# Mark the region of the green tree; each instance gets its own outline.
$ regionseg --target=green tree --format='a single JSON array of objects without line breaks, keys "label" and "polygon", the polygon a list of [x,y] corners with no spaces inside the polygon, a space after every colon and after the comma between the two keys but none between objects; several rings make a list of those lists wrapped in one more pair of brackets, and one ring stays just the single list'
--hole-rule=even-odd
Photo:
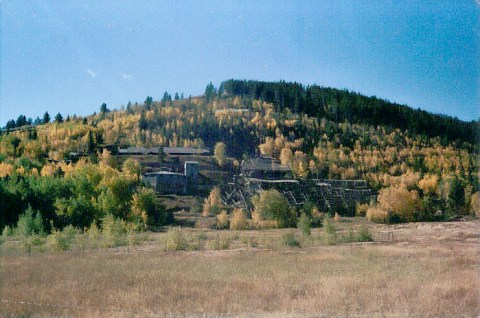
[{"label": "green tree", "polygon": [[45,124],[49,123],[51,119],[49,113],[46,111],[43,116],[43,121],[41,121]]},{"label": "green tree", "polygon": [[25,115],[20,115],[17,119],[16,123],[16,127],[20,127],[26,125],[28,124],[26,123],[28,123]]},{"label": "green tree", "polygon": [[63,117],[60,113],[57,113],[56,117],[55,115],[55,122],[58,123],[62,123],[63,121]]},{"label": "green tree", "polygon": [[208,104],[209,101],[210,102],[216,93],[216,90],[211,81],[206,87],[205,92],[205,96]]},{"label": "green tree", "polygon": [[152,107],[153,102],[153,98],[151,96],[147,96],[146,100],[144,102],[145,110],[150,111]]},{"label": "green tree", "polygon": [[301,230],[304,236],[310,236],[311,234],[311,227],[312,221],[309,216],[305,213],[302,213],[297,223],[297,227]]},{"label": "green tree", "polygon": [[253,203],[255,212],[260,214],[263,219],[268,220],[273,220],[277,221],[279,227],[285,227],[294,226],[296,220],[294,212],[290,207],[288,202],[284,195],[274,189],[261,191],[260,195],[257,195],[252,198],[252,203]]},{"label": "green tree", "polygon": [[139,129],[142,130],[146,130],[148,128],[148,124],[146,120],[145,110],[142,110],[140,116],[139,125]]},{"label": "green tree", "polygon": [[18,221],[16,230],[18,235],[24,237],[28,237],[34,235],[38,235],[45,236],[45,231],[41,214],[37,210],[36,214],[30,205],[26,210],[25,213],[20,216]]},{"label": "green tree", "polygon": [[102,103],[102,105],[100,107],[100,112],[104,114],[110,111],[107,107],[107,104],[106,103]]}]

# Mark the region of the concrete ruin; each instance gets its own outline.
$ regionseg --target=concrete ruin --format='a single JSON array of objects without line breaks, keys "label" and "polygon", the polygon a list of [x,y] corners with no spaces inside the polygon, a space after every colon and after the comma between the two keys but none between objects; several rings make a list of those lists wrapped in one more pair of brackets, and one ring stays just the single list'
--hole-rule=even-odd
[{"label": "concrete ruin", "polygon": [[143,182],[150,185],[159,194],[190,194],[195,193],[198,182],[199,174],[199,163],[195,161],[185,161],[184,166],[184,173],[173,172],[169,171],[159,171],[143,174],[142,177]]}]

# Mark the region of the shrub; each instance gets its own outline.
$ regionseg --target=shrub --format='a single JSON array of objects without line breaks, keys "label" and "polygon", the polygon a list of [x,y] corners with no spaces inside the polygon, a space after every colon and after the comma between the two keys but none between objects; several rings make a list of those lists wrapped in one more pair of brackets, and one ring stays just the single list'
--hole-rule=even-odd
[{"label": "shrub", "polygon": [[231,240],[232,241],[230,237],[222,237],[220,240],[220,249],[229,249],[231,244]]},{"label": "shrub", "polygon": [[392,186],[388,188],[381,189],[378,196],[378,207],[374,208],[369,208],[367,211],[367,218],[372,221],[382,223],[390,222],[388,223],[407,222],[414,221],[421,208],[420,200],[416,191],[409,191],[403,187],[398,188]]},{"label": "shrub", "polygon": [[302,213],[297,223],[297,227],[301,230],[304,236],[310,236],[311,234],[311,224],[312,222],[310,218],[306,213]]},{"label": "shrub", "polygon": [[220,190],[218,187],[214,187],[216,188],[213,188],[209,195],[209,197],[205,199],[203,207],[202,214],[204,217],[213,216],[217,215],[223,207],[223,204],[221,200],[221,195]]},{"label": "shrub", "polygon": [[107,214],[107,216],[103,218],[102,223],[102,232],[104,237],[103,244],[106,247],[124,246],[128,244],[127,238],[125,234],[127,233],[127,228],[126,223],[122,220],[115,218],[112,214]]},{"label": "shrub", "polygon": [[179,250],[184,251],[188,250],[189,246],[187,239],[186,239],[181,230],[182,229],[176,228],[170,228],[167,233],[167,243],[166,245],[168,250]]},{"label": "shrub", "polygon": [[235,230],[244,230],[248,228],[247,218],[246,214],[242,209],[237,208],[233,210],[232,218],[230,224],[230,229]]},{"label": "shrub", "polygon": [[14,231],[13,228],[7,225],[7,227],[6,225],[2,232],[2,238],[5,239],[8,237],[10,237],[14,235]]},{"label": "shrub", "polygon": [[130,218],[133,223],[137,224],[138,228],[146,228],[146,226],[158,226],[165,225],[167,222],[168,214],[167,216],[166,208],[160,203],[156,197],[154,190],[145,188],[139,188],[136,193],[132,197],[131,216]]},{"label": "shrub", "polygon": [[335,222],[339,222],[341,221],[341,217],[339,213],[337,212],[335,212],[334,219]]},{"label": "shrub", "polygon": [[293,232],[289,232],[282,235],[282,245],[289,247],[300,247],[300,243],[296,238]]},{"label": "shrub", "polygon": [[350,227],[346,235],[344,234],[343,233],[339,239],[340,242],[345,243],[355,242],[356,241],[356,237],[354,232],[352,228]]},{"label": "shrub", "polygon": [[356,206],[356,216],[363,217],[365,217],[368,209],[369,208],[369,204],[361,204],[357,203]]},{"label": "shrub", "polygon": [[220,236],[218,233],[217,236],[215,240],[211,241],[211,248],[215,250],[229,249],[232,241],[231,237],[227,236]]},{"label": "shrub", "polygon": [[20,216],[17,224],[16,233],[17,234],[22,237],[28,237],[36,234],[44,237],[45,233],[42,217],[40,212],[34,213],[34,210],[29,206],[25,212],[25,213]]},{"label": "shrub", "polygon": [[66,227],[61,231],[54,228],[52,232],[47,238],[46,243],[48,249],[55,251],[65,251],[70,249],[72,243],[75,239],[78,233],[79,235],[79,230],[74,228],[72,225]]},{"label": "shrub", "polygon": [[84,236],[85,234],[86,238],[87,243],[90,248],[97,248],[102,237],[101,231],[98,227],[95,222],[90,225],[90,227],[85,231]]},{"label": "shrub", "polygon": [[331,218],[329,215],[327,215],[324,220],[324,225],[325,231],[327,235],[327,240],[328,244],[333,245],[337,242],[337,238],[336,227]]},{"label": "shrub", "polygon": [[228,228],[229,224],[228,215],[226,211],[224,210],[219,214],[217,216],[217,221],[216,226],[217,224],[217,229],[223,229]]},{"label": "shrub", "polygon": [[199,241],[200,240],[203,240],[204,241],[208,239],[208,237],[206,233],[205,232],[201,232],[198,236]]},{"label": "shrub", "polygon": [[374,240],[369,232],[368,227],[364,226],[361,226],[358,231],[357,236],[357,240],[360,242],[370,242]]},{"label": "shrub", "polygon": [[261,220],[272,220],[276,221],[279,227],[286,227],[290,226],[295,225],[296,217],[294,211],[290,207],[287,200],[281,193],[274,189],[262,191],[260,194],[253,197],[252,200],[254,207],[255,212],[259,214]]},{"label": "shrub", "polygon": [[367,210],[366,216],[368,220],[377,223],[387,223],[389,218],[388,213],[388,212],[379,208],[375,207],[369,207]]},{"label": "shrub", "polygon": [[471,206],[474,216],[476,216],[478,219],[480,216],[480,192],[476,192],[472,195],[471,200]]},{"label": "shrub", "polygon": [[201,199],[196,197],[190,210],[190,212],[195,213],[193,214],[198,214],[202,213],[203,209],[203,204]]}]

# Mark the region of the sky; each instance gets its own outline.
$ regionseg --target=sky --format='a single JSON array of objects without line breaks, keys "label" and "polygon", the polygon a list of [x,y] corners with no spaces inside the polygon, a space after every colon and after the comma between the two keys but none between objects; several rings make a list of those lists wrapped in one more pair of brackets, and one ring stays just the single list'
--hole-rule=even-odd
[{"label": "sky", "polygon": [[84,0],[48,1],[0,0],[0,126],[22,114],[34,118],[48,111],[53,117],[56,113],[86,115],[98,110],[104,101],[111,110],[131,102],[143,102],[148,95],[159,101],[165,91],[193,96],[202,94],[210,80],[216,86],[226,79],[284,80],[352,90],[369,96],[375,96],[435,113],[444,113],[465,120],[479,119],[479,71],[480,3],[473,0],[419,1],[392,0],[268,1],[208,1]]}]

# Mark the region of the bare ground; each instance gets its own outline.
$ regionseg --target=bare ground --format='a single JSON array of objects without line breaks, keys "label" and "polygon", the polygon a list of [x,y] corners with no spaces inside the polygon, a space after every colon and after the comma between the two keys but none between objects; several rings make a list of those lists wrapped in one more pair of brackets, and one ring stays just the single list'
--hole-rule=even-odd
[{"label": "bare ground", "polygon": [[[478,220],[444,223],[416,223],[396,225],[376,225],[363,220],[347,219],[336,224],[340,231],[366,224],[378,241],[371,243],[342,244],[330,246],[315,243],[315,239],[302,241],[304,248],[288,249],[275,244],[286,230],[246,231],[235,233],[223,230],[218,236],[229,236],[232,242],[228,250],[206,250],[183,252],[165,252],[162,244],[165,233],[151,234],[151,240],[126,253],[125,248],[57,253],[41,252],[28,257],[22,253],[2,253],[0,272],[0,314],[5,317],[51,317],[160,317],[165,316],[304,317],[476,317],[480,312],[480,255],[478,247],[480,242],[480,224]],[[215,242],[218,232],[207,231],[206,243]],[[189,229],[187,234],[193,237],[199,233],[199,229]],[[320,237],[324,234],[322,229],[314,231],[313,237]],[[256,240],[256,247],[249,246],[247,238]],[[388,232],[393,233],[393,243],[386,239]]]}]

